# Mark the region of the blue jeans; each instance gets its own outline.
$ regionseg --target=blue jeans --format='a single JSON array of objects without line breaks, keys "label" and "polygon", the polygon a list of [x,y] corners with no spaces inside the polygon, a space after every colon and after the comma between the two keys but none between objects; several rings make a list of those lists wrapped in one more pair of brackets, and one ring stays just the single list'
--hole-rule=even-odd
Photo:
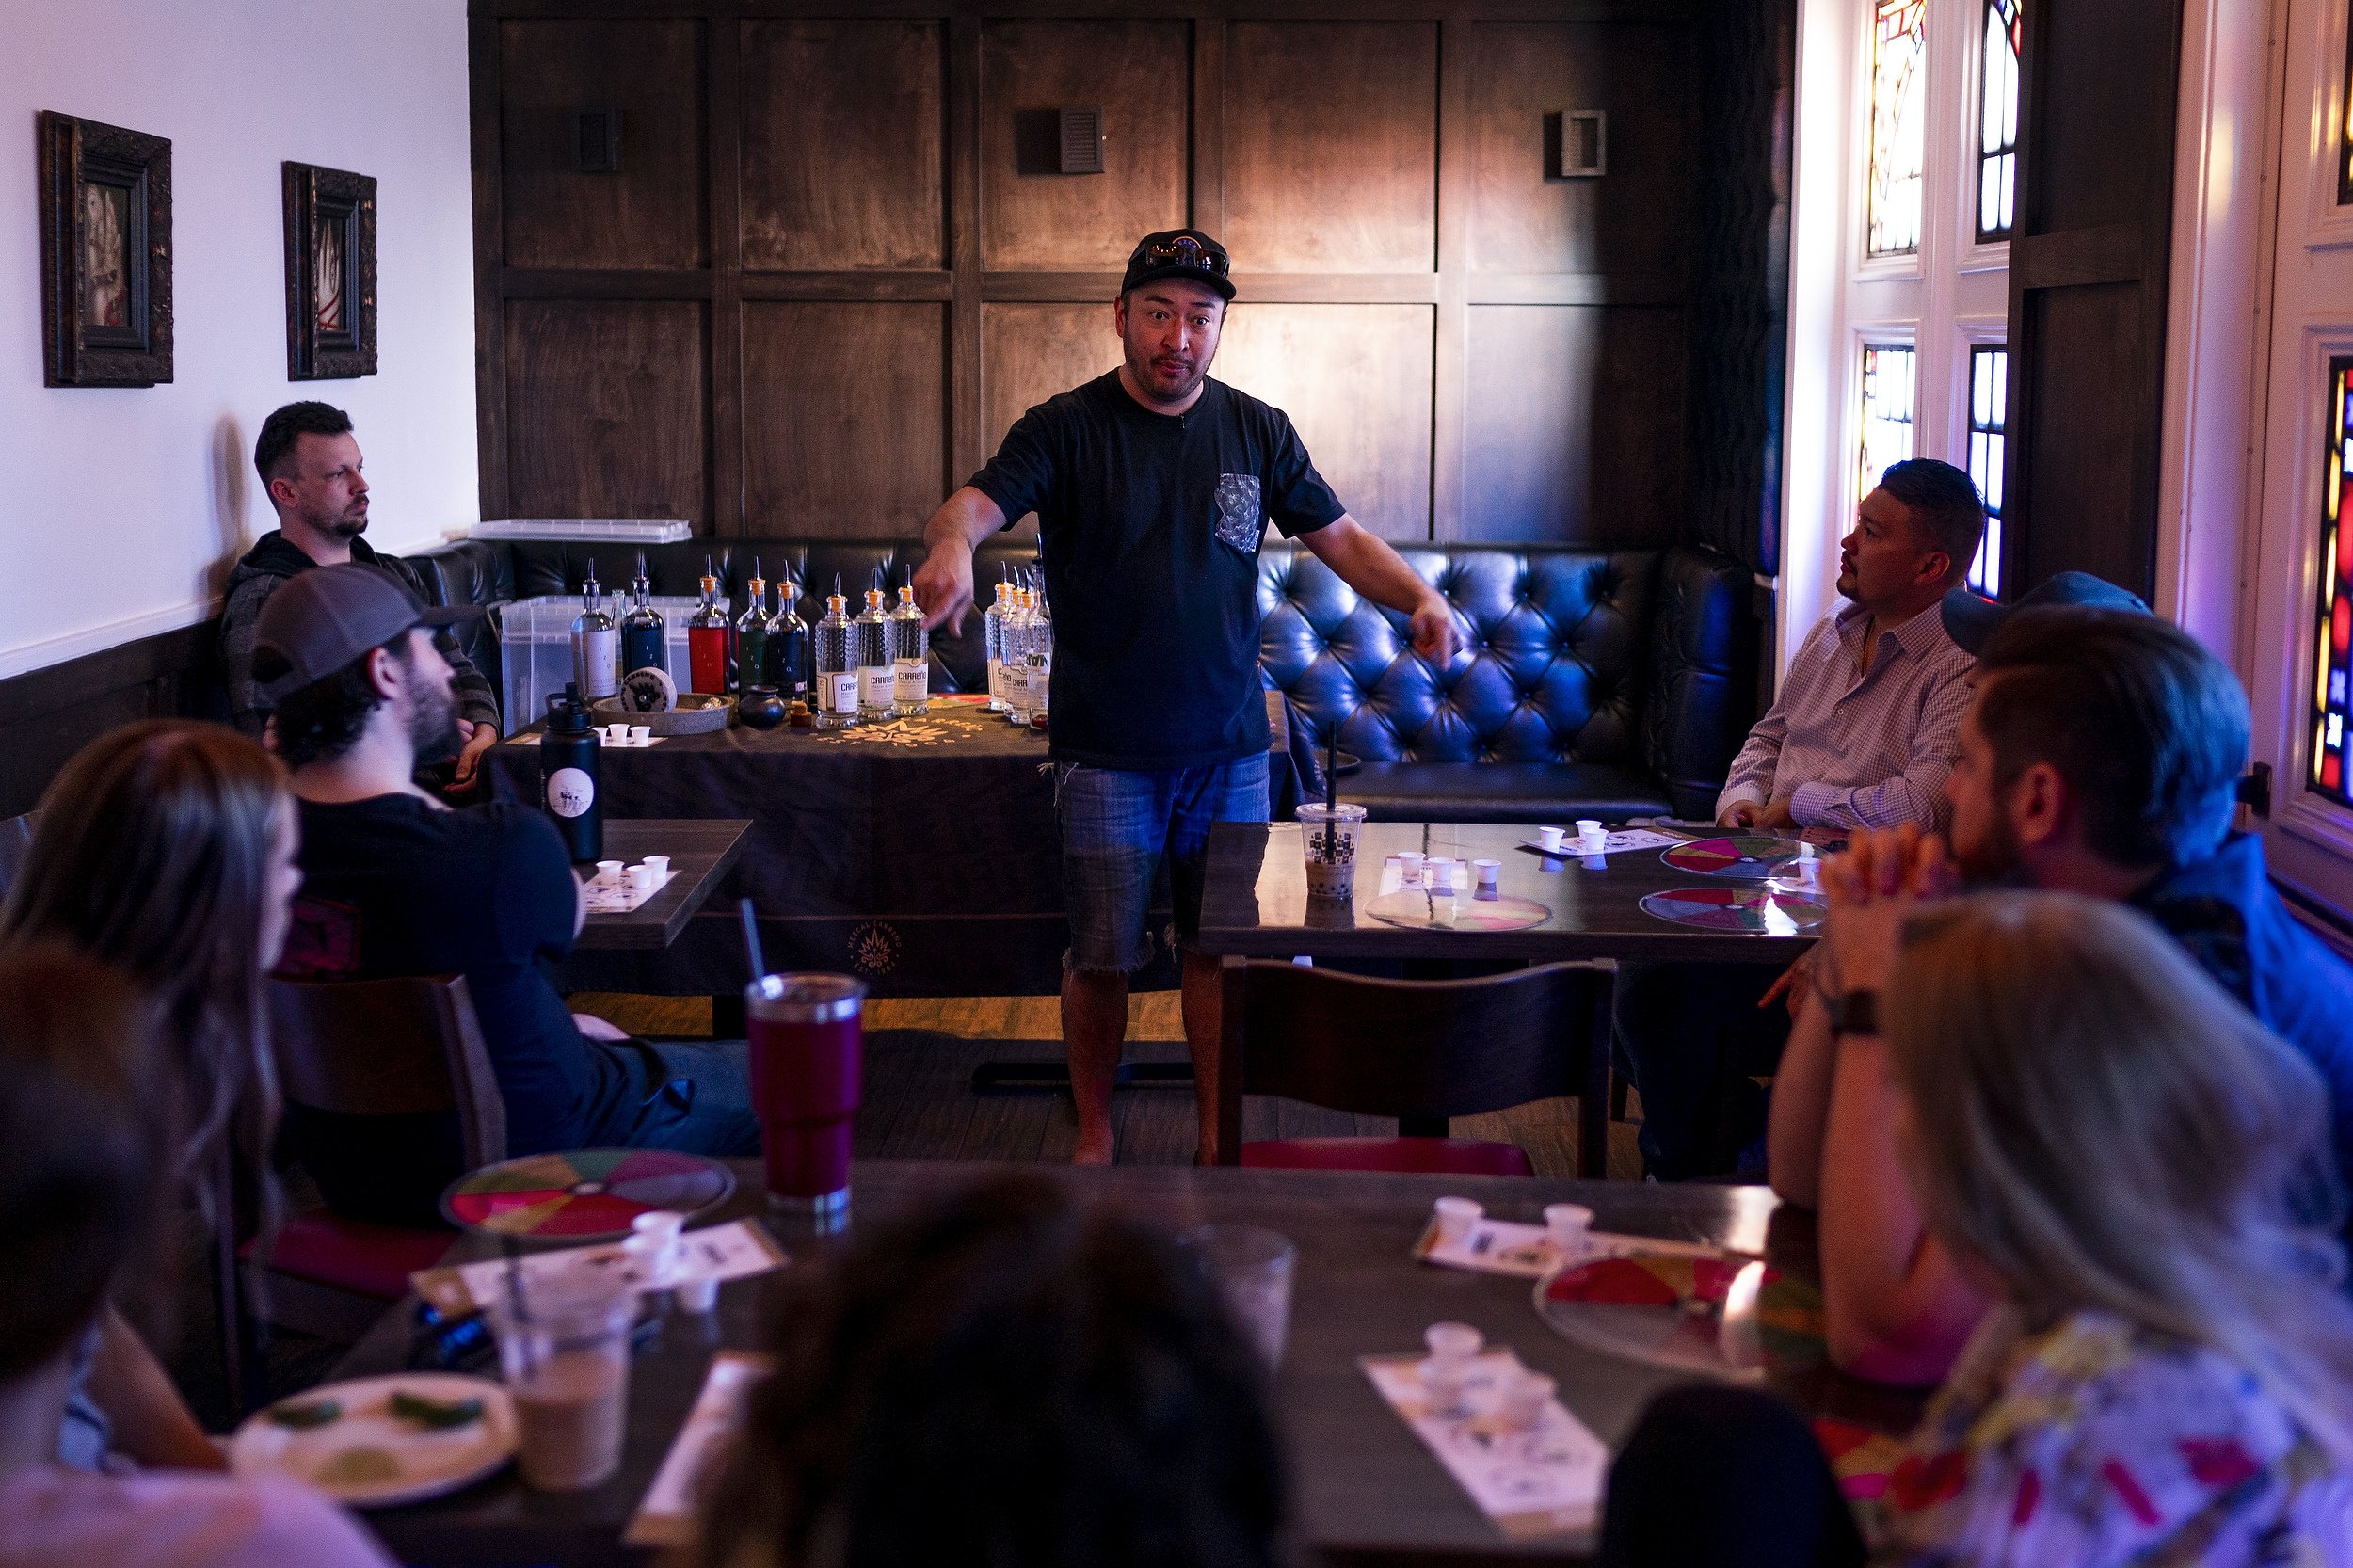
[{"label": "blue jeans", "polygon": [[1268,812],[1268,758],[1261,752],[1227,763],[1174,770],[1117,770],[1066,763],[1058,765],[1056,795],[1064,895],[1072,939],[1064,966],[1081,971],[1128,973],[1144,966],[1153,954],[1146,924],[1155,874],[1164,857],[1169,867],[1176,936],[1182,941],[1197,933],[1209,827],[1217,822],[1264,823]]},{"label": "blue jeans", "polygon": [[1747,1156],[1766,1132],[1765,1100],[1751,1078],[1774,1071],[1789,1032],[1790,1016],[1781,1000],[1760,1009],[1757,1000],[1784,971],[1784,965],[1659,963],[1628,963],[1621,967],[1615,996],[1615,1030],[1630,1080],[1641,1096],[1642,1121],[1638,1140],[1646,1174],[1666,1181],[1731,1175],[1753,1177]]},{"label": "blue jeans", "polygon": [[756,1155],[760,1151],[760,1127],[751,1103],[745,1041],[696,1042],[638,1040],[632,1044],[647,1055],[648,1091],[625,1140],[625,1146],[665,1149],[715,1156]]}]

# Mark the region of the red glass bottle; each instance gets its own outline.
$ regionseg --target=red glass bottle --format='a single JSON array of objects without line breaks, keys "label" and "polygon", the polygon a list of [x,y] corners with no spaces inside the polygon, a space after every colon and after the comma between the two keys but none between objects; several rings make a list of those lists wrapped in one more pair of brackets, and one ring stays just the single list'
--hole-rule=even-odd
[{"label": "red glass bottle", "polygon": [[700,580],[702,602],[688,621],[689,678],[693,692],[723,696],[728,691],[728,675],[732,665],[732,629],[725,608],[717,603],[718,579],[709,569]]}]

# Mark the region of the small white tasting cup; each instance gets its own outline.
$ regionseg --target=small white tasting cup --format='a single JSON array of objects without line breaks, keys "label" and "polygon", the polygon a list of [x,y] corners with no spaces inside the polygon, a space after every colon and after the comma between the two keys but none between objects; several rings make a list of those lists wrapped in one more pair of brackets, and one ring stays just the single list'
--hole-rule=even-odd
[{"label": "small white tasting cup", "polygon": [[1483,1215],[1483,1206],[1474,1200],[1452,1196],[1437,1198],[1433,1207],[1439,1229],[1438,1242],[1443,1245],[1459,1244],[1467,1237],[1472,1227]]},{"label": "small white tasting cup", "polygon": [[1423,864],[1423,856],[1420,852],[1407,851],[1399,853],[1396,857],[1400,865],[1401,885],[1409,887],[1418,885],[1421,879]]},{"label": "small white tasting cup", "polygon": [[1472,862],[1479,887],[1487,889],[1493,889],[1497,885],[1501,861],[1491,858],[1480,858]]},{"label": "small white tasting cup", "polygon": [[650,744],[652,734],[651,727],[633,725],[630,727],[630,743],[634,745]]},{"label": "small white tasting cup", "polygon": [[667,879],[669,865],[669,856],[649,855],[644,857],[643,865],[648,870],[652,881],[658,884]]},{"label": "small white tasting cup", "polygon": [[1433,1361],[1451,1366],[1463,1366],[1476,1356],[1483,1346],[1483,1334],[1474,1326],[1457,1321],[1442,1321],[1429,1325],[1425,1332],[1425,1343]]},{"label": "small white tasting cup", "polygon": [[1513,1431],[1527,1431],[1539,1425],[1557,1387],[1556,1380],[1546,1375],[1524,1371],[1513,1378],[1504,1390],[1497,1414],[1503,1427]]},{"label": "small white tasting cup", "polygon": [[1547,825],[1537,828],[1539,845],[1541,849],[1549,852],[1561,851],[1564,846],[1564,829],[1559,826]]},{"label": "small white tasting cup", "polygon": [[597,861],[597,882],[609,886],[619,885],[623,880],[624,861],[608,859]]},{"label": "small white tasting cup", "polygon": [[1544,1213],[1548,1240],[1564,1259],[1575,1259],[1583,1256],[1590,1247],[1590,1232],[1593,1215],[1590,1208],[1578,1204],[1561,1203],[1545,1206]]}]

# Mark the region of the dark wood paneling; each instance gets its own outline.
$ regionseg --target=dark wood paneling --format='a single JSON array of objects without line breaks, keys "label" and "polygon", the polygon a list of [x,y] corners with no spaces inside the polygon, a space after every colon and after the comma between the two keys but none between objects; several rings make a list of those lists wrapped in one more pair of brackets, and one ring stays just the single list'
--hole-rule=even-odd
[{"label": "dark wood paneling", "polygon": [[744,305],[745,524],[752,534],[833,537],[913,536],[947,490],[946,312],[937,304],[760,302]]},{"label": "dark wood paneling", "polygon": [[705,531],[709,520],[706,307],[690,302],[515,301],[507,307],[504,348],[510,394],[508,463],[513,515],[565,517],[678,517]]},{"label": "dark wood paneling", "polygon": [[983,311],[986,445],[992,453],[1019,416],[1032,406],[1119,367],[1123,352],[1113,326],[1113,308],[1109,301],[1097,304],[989,303]]},{"label": "dark wood paneling", "polygon": [[2136,401],[2131,390],[2148,354],[2140,287],[2131,281],[2028,292],[2021,340],[2037,344],[2066,344],[2064,356],[2039,365],[2037,395],[2011,418],[2024,438],[2008,444],[2057,456],[2034,464],[2032,491],[2039,526],[2023,536],[2027,561],[2011,584],[2021,590],[2063,568],[2088,571],[2149,597],[2153,587],[2154,534],[2136,525],[2130,504],[2144,466],[2154,469],[2156,432],[2140,433],[2122,413]]},{"label": "dark wood paneling", "polygon": [[1674,542],[1680,527],[1683,474],[1679,453],[1684,408],[1682,314],[1679,311],[1654,308],[1477,306],[1470,310],[1465,503],[1460,538],[1500,541],[1560,538],[1613,546],[1661,546]]},{"label": "dark wood paneling", "polygon": [[[1180,21],[1088,22],[1004,21],[983,25],[981,60],[983,264],[991,269],[1050,270],[1119,269],[1143,233],[1185,225],[1191,28]],[[1100,107],[1104,116],[1104,172],[1089,176],[1057,173],[1054,111],[1064,105]]]},{"label": "dark wood paneling", "polygon": [[[1697,104],[1686,85],[1693,69],[1690,36],[1684,26],[1568,24],[1473,24],[1469,137],[1475,153],[1470,195],[1471,264],[1483,272],[1684,271],[1689,255],[1693,198],[1700,171],[1693,151]],[[1582,108],[1605,111],[1607,172],[1599,178],[1559,179],[1548,176],[1548,142],[1558,142],[1560,114]]]},{"label": "dark wood paneling", "polygon": [[1386,538],[1424,541],[1431,536],[1432,413],[1433,316],[1431,307],[1415,305],[1289,305],[1240,303],[1231,310],[1212,374],[1289,414],[1318,468],[1356,520]]},{"label": "dark wood paneling", "polygon": [[1433,269],[1436,262],[1437,24],[1253,22],[1228,24],[1224,101],[1224,240],[1241,270],[1395,271]]},{"label": "dark wood paneling", "polygon": [[51,779],[85,744],[123,724],[152,717],[226,718],[226,693],[219,664],[218,622],[207,622],[153,635],[0,681],[0,818],[17,816],[37,807]]},{"label": "dark wood paneling", "polygon": [[744,24],[742,38],[743,178],[741,206],[743,265],[755,271],[942,267],[947,264],[944,205],[944,25],[923,21],[767,21]]},{"label": "dark wood paneling", "polygon": [[[543,267],[693,267],[707,263],[701,23],[691,21],[509,21],[500,28],[499,50],[504,260],[509,265]],[[573,113],[577,110],[618,105],[624,116],[622,167],[618,173],[581,173],[575,168]]]}]

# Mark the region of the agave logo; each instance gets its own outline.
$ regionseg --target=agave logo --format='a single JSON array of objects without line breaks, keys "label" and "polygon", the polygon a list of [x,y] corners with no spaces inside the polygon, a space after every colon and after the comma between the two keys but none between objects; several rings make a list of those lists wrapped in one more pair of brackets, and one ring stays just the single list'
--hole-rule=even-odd
[{"label": "agave logo", "polygon": [[853,968],[860,973],[874,976],[887,974],[897,968],[901,956],[902,941],[894,928],[883,922],[866,922],[853,928],[848,941],[849,954]]}]

